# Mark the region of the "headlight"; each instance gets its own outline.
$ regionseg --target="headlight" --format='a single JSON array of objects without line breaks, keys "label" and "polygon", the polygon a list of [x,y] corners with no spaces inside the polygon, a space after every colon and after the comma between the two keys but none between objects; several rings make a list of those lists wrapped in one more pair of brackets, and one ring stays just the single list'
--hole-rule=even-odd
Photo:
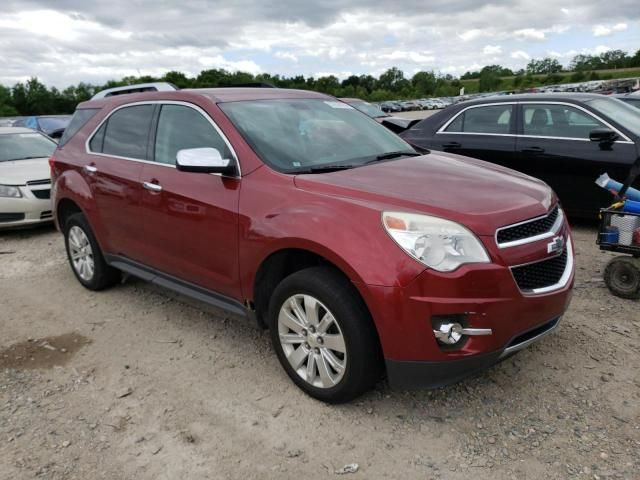
[{"label": "headlight", "polygon": [[0,185],[0,197],[21,198],[22,196],[20,190],[16,187],[12,186]]},{"label": "headlight", "polygon": [[393,239],[410,255],[430,268],[442,272],[451,272],[463,264],[476,263],[489,263],[489,256],[478,238],[470,231],[460,224],[440,218],[416,214],[397,212],[383,212],[382,218],[384,227]]}]

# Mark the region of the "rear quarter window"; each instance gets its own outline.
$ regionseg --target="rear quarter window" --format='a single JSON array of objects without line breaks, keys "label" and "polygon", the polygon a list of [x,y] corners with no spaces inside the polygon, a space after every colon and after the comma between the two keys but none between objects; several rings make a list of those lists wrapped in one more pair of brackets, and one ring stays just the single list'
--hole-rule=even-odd
[{"label": "rear quarter window", "polygon": [[112,113],[92,138],[89,145],[92,152],[134,159],[147,159],[147,151],[151,122],[155,106],[150,104],[123,107]]},{"label": "rear quarter window", "polygon": [[95,108],[91,109],[80,109],[75,111],[59,142],[59,146],[63,146],[101,109]]}]

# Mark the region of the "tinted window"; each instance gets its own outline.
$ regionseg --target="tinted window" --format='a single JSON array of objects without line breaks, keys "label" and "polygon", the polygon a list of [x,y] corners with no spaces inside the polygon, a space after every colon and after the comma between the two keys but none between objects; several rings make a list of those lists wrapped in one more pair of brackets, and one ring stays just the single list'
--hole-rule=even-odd
[{"label": "tinted window", "polygon": [[106,154],[110,155],[140,159],[146,159],[147,146],[151,120],[154,107],[153,105],[140,105],[122,108],[118,110],[110,116],[107,122],[104,138],[102,152]]},{"label": "tinted window", "polygon": [[75,112],[66,128],[64,133],[59,143],[60,146],[64,145],[97,113],[100,109],[80,109]]},{"label": "tinted window", "polygon": [[89,145],[91,152],[102,153],[103,150],[104,134],[106,129],[107,123],[105,122],[94,135],[91,140]]},{"label": "tinted window", "polygon": [[608,128],[589,114],[576,108],[565,105],[541,104],[527,104],[523,106],[523,134],[533,136],[545,136],[571,138],[588,139],[591,131],[596,128]]},{"label": "tinted window", "polygon": [[513,108],[513,105],[508,104],[506,105],[496,105],[470,108],[459,115],[454,120],[445,130],[447,132],[453,132],[499,134],[506,134],[510,133],[510,125]]},{"label": "tinted window", "polygon": [[201,113],[190,107],[179,105],[163,105],[159,116],[155,147],[155,162],[175,165],[177,152],[183,149],[207,147],[217,148],[223,158],[232,158],[232,155],[223,139],[212,125]]}]

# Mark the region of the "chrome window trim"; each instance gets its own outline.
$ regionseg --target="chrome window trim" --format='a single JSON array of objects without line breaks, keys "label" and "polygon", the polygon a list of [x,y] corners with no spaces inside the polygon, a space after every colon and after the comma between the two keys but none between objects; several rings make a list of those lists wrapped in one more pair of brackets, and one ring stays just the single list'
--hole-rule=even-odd
[{"label": "chrome window trim", "polygon": [[[238,175],[231,178],[242,178],[240,161],[233,147],[226,136],[209,115],[200,107],[194,104],[185,101],[165,100],[151,100],[149,101],[141,101],[123,104],[115,108],[108,113],[93,130],[87,138],[85,142],[85,148],[86,154],[109,158],[114,158],[155,165],[158,165],[171,168],[176,168],[175,165],[166,164],[149,160],[135,158],[101,153],[91,151],[90,147],[90,143],[97,132],[108,119],[116,112],[123,108],[142,105],[179,105],[191,108],[201,114],[214,128],[221,137],[230,151],[238,169]],[[222,176],[222,174],[217,173],[210,175]]]},{"label": "chrome window trim", "polygon": [[501,249],[503,249],[535,242],[555,236],[560,229],[564,221],[564,212],[558,205],[558,215],[554,223],[549,231],[534,236],[508,242],[500,243],[498,241],[498,233],[503,230],[515,227],[546,218],[550,213],[529,219],[524,221],[498,228],[495,233],[495,239],[497,246]]},{"label": "chrome window trim", "polygon": [[[512,136],[515,134],[501,134],[485,133],[463,132],[445,132],[446,128],[459,116],[468,110],[476,108],[488,107],[489,106],[512,105],[516,105],[519,103],[514,101],[515,102],[503,102],[487,103],[475,105],[468,106],[462,109],[441,127],[435,134],[443,133],[452,134],[460,133],[464,134],[483,135],[508,136]],[[512,114],[513,116],[513,109]],[[511,116],[510,121],[511,123]]]},{"label": "chrome window trim", "polygon": [[463,132],[448,132],[444,130],[461,114],[469,109],[474,108],[507,104],[523,105],[532,104],[544,104],[563,105],[576,108],[591,116],[618,134],[624,140],[617,140],[613,143],[628,144],[634,144],[634,142],[626,135],[596,114],[579,105],[571,103],[558,101],[528,101],[510,102],[499,102],[482,104],[469,106],[461,110],[442,126],[435,134],[464,135],[501,136],[508,137],[531,138],[536,138],[560,140],[583,141],[590,142],[590,139],[570,137],[542,136],[519,134],[503,134],[485,133]]},{"label": "chrome window trim", "polygon": [[518,285],[514,275],[513,274],[513,269],[542,262],[554,258],[561,256],[563,252],[553,256],[538,260],[522,264],[509,267],[513,279],[520,292],[525,296],[539,295],[549,293],[564,288],[569,282],[573,269],[574,262],[573,253],[573,249],[570,235],[567,235],[566,239],[567,261],[563,274],[557,283],[548,286],[530,290],[522,290]]}]

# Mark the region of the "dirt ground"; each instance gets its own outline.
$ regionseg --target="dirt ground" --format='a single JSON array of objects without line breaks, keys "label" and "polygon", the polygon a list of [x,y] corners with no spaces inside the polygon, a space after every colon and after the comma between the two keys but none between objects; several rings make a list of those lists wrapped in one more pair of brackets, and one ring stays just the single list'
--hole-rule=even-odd
[{"label": "dirt ground", "polygon": [[375,390],[349,405],[329,406],[305,396],[289,381],[272,352],[267,334],[252,324],[135,279],[98,294],[81,288],[67,265],[61,236],[51,228],[0,234],[0,479],[239,479],[332,478],[347,464],[358,464],[357,472],[344,474],[346,478],[389,479],[640,479],[640,303],[610,296],[600,277],[609,255],[596,250],[594,227],[575,227],[578,272],[573,303],[556,333],[477,377],[437,391],[395,392],[381,382]]}]

